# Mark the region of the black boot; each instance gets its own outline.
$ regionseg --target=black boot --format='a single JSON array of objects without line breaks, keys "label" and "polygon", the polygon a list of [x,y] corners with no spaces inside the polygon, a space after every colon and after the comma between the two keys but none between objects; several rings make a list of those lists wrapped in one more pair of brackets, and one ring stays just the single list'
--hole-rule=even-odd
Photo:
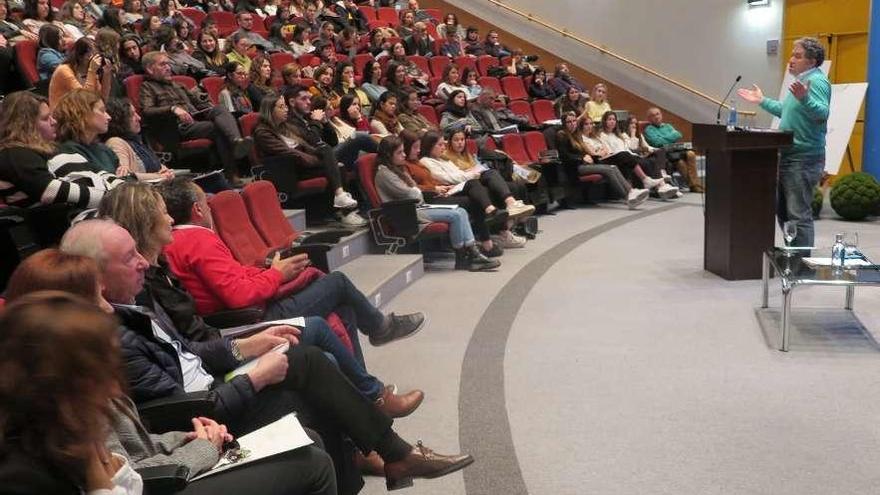
[{"label": "black boot", "polygon": [[488,258],[481,253],[475,244],[456,250],[456,258],[455,269],[459,270],[480,271],[496,269],[501,265],[500,261]]}]

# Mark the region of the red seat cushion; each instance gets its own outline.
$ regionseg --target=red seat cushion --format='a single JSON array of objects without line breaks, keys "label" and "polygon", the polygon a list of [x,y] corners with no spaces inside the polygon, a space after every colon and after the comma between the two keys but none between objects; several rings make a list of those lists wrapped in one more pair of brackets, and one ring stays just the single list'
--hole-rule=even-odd
[{"label": "red seat cushion", "polygon": [[35,40],[24,39],[15,44],[14,51],[17,66],[19,70],[31,86],[35,85],[39,80],[39,74],[37,64],[38,44]]},{"label": "red seat cushion", "polygon": [[582,183],[597,183],[602,181],[603,177],[599,174],[589,174],[583,175],[578,177],[578,181]]},{"label": "red seat cushion", "polygon": [[298,234],[284,215],[279,202],[276,189],[270,181],[259,180],[246,185],[242,192],[242,197],[246,206],[251,221],[255,228],[267,245],[273,248],[282,248],[288,246],[297,238]]},{"label": "red seat cushion", "polygon": [[245,204],[238,192],[227,190],[214,195],[209,199],[215,230],[229,248],[235,258],[241,263],[247,265],[262,266],[269,249],[268,246],[256,230],[250,220]]}]

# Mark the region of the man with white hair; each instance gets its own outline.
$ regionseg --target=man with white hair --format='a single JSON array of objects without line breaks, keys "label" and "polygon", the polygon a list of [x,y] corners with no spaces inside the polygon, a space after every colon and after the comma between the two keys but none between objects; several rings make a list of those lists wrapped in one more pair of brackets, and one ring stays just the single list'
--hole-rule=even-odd
[{"label": "man with white hair", "polygon": [[814,190],[821,178],[825,165],[825,152],[828,116],[830,111],[831,87],[829,80],[820,68],[825,59],[825,49],[816,38],[800,38],[794,42],[788,66],[789,73],[795,76],[795,81],[789,86],[789,92],[782,102],[764,96],[762,91],[756,84],[750,89],[738,89],[739,96],[747,101],[760,104],[762,109],[781,119],[779,129],[793,131],[794,137],[793,145],[782,150],[780,154],[777,215],[780,228],[787,221],[797,222],[797,234],[791,246],[814,246],[814,230],[811,204]]},{"label": "man with white hair", "polygon": [[[348,436],[364,454],[375,450],[384,461],[384,471],[389,488],[406,486],[415,477],[433,478],[460,470],[474,461],[469,455],[440,456],[419,443],[415,448],[398,436],[392,428],[393,421],[366,399],[316,347],[296,345],[299,330],[293,327],[274,327],[244,339],[217,339],[206,342],[192,342],[181,336],[159,305],[153,311],[134,305],[135,297],[142,289],[148,262],[137,250],[135,241],[125,229],[108,220],[90,220],[73,225],[61,241],[61,251],[91,257],[99,263],[103,294],[121,320],[120,339],[131,396],[138,402],[192,392],[209,391],[214,404],[212,416],[239,436],[295,411],[302,423],[320,432],[337,469],[340,491],[356,490],[362,482],[354,470],[351,452],[346,448],[343,435]],[[224,382],[224,377],[248,360],[255,360],[255,367]],[[276,346],[286,342],[290,347],[285,351],[277,351]],[[307,324],[321,319],[310,319]]]}]

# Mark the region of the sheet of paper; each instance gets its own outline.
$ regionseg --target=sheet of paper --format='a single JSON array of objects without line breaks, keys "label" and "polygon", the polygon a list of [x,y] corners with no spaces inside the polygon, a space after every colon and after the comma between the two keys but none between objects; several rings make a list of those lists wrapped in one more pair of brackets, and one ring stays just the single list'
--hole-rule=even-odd
[{"label": "sheet of paper", "polygon": [[246,335],[272,326],[281,325],[289,325],[299,327],[305,327],[305,321],[303,317],[295,317],[286,319],[267,321],[261,322],[254,324],[240,326],[221,329],[221,335],[225,337],[232,338],[242,335]]},{"label": "sheet of paper", "polygon": [[463,191],[463,190],[465,186],[466,182],[462,182],[458,184],[457,184],[450,189],[447,193],[447,196],[451,196]]},{"label": "sheet of paper", "polygon": [[227,456],[223,456],[212,469],[191,479],[190,482],[265,458],[293,450],[313,443],[299,422],[295,414],[290,414],[270,424],[237,439],[240,453],[245,454],[233,462]]},{"label": "sheet of paper", "polygon": [[[826,258],[820,257],[807,257],[802,260],[810,266],[832,266],[832,261],[830,257]],[[854,259],[844,259],[844,267],[850,267],[869,266],[873,264],[868,261],[859,258]]]},{"label": "sheet of paper", "polygon": [[[256,366],[259,358],[255,358],[240,366],[234,370],[228,373],[224,377],[224,381],[229,382],[236,376],[248,373],[250,371]],[[273,348],[270,352],[274,352],[283,353],[289,351],[290,344],[286,342]]]}]

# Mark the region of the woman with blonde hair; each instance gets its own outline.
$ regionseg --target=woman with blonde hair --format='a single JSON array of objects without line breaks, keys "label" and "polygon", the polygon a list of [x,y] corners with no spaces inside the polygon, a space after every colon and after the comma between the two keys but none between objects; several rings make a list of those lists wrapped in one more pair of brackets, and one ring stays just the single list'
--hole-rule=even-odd
[{"label": "woman with blonde hair", "polygon": [[590,100],[587,102],[584,110],[580,117],[587,117],[593,122],[600,122],[604,114],[612,110],[609,102],[607,98],[608,87],[603,83],[597,83],[592,87],[590,94]]},{"label": "woman with blonde hair", "polygon": [[75,89],[64,96],[58,103],[53,112],[58,128],[59,151],[63,153],[78,154],[96,170],[101,170],[111,173],[115,173],[119,165],[119,160],[115,153],[99,140],[99,136],[107,132],[110,118],[103,100],[95,92],[84,89]]},{"label": "woman with blonde hair", "polygon": [[83,208],[93,208],[97,206],[105,191],[122,182],[111,174],[103,171],[97,173],[82,163],[72,162],[69,155],[56,156],[56,123],[45,98],[23,91],[7,95],[0,110],[0,202],[13,206],[28,207],[37,204],[68,203]]}]

